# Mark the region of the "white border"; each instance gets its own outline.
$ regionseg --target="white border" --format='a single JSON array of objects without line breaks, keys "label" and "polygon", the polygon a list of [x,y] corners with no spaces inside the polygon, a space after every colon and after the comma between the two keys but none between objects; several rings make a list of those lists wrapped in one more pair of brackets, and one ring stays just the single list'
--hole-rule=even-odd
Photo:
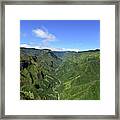
[{"label": "white border", "polygon": [[[66,6],[68,5],[28,5],[30,6],[22,5],[5,5],[5,115],[114,115],[115,113],[115,5],[72,5]],[[19,90],[20,92],[20,87],[19,61],[20,53],[19,55],[20,37],[20,20],[100,20],[100,47],[101,51],[100,58],[101,59],[100,66],[100,88],[101,99],[97,101],[93,100],[84,101],[84,100],[79,101],[77,100],[69,101],[65,100],[57,101],[42,101],[38,100],[28,101],[24,101],[20,100],[20,96]]]}]

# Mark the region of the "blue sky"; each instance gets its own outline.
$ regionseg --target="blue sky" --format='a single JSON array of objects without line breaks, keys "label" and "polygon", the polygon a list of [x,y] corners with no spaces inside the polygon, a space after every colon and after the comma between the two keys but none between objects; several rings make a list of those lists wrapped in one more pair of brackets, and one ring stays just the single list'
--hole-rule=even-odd
[{"label": "blue sky", "polygon": [[20,23],[20,46],[22,47],[33,48],[42,49],[47,48],[52,50],[61,51],[66,51],[64,50],[73,51],[80,51],[94,49],[100,48],[100,21],[98,20],[21,20]]}]

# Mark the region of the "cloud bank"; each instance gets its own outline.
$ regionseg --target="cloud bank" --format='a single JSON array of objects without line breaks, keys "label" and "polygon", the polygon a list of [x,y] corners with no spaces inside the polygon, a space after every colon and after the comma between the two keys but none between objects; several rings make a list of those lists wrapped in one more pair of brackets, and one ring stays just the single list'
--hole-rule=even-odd
[{"label": "cloud bank", "polygon": [[74,49],[68,48],[70,49],[64,48],[56,48],[52,47],[40,46],[33,46],[26,44],[21,44],[20,47],[30,48],[41,49],[49,49],[53,51],[76,51],[77,52],[81,50],[79,49]]}]

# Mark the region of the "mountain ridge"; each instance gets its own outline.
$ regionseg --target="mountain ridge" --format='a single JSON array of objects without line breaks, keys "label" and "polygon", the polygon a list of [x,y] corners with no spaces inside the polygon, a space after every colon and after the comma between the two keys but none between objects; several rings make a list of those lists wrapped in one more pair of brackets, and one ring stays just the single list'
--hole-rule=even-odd
[{"label": "mountain ridge", "polygon": [[[24,48],[23,48],[20,48],[20,64],[21,68],[20,75],[20,91],[21,89],[20,95],[21,99],[29,99],[27,100],[33,99],[38,100],[36,99],[47,100],[59,100],[57,99],[64,100],[79,99],[83,100],[90,99],[100,99],[100,51],[99,49],[86,51],[77,52],[69,51],[54,51],[47,49]],[[83,93],[82,95],[82,91],[87,91]],[[76,89],[77,87],[77,91],[75,91]]]}]

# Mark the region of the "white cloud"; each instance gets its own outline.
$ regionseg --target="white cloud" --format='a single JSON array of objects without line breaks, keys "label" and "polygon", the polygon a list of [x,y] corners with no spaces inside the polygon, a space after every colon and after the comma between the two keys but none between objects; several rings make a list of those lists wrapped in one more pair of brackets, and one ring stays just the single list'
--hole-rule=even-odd
[{"label": "white cloud", "polygon": [[65,49],[67,48],[62,48],[62,51],[76,51],[76,52],[80,51],[80,49],[76,49],[72,48],[71,50],[71,48]]},{"label": "white cloud", "polygon": [[65,48],[51,48],[51,50],[56,51],[76,51],[77,52],[81,50],[79,49],[75,49],[67,48],[69,49]]},{"label": "white cloud", "polygon": [[44,39],[42,40],[47,42],[50,41],[54,41],[56,37],[54,37],[56,36],[52,34],[47,31],[47,29],[42,29],[38,28],[31,31],[36,35],[36,37],[42,38],[40,39]]},{"label": "white cloud", "polygon": [[30,45],[26,44],[20,44],[20,47],[30,48]]},{"label": "white cloud", "polygon": [[71,49],[61,48],[57,48],[44,46],[34,46],[26,44],[21,44],[20,47],[30,48],[41,49],[49,49],[53,51],[76,51],[77,52],[81,50],[79,49]]},{"label": "white cloud", "polygon": [[20,44],[20,47],[29,48],[33,48],[40,49],[40,47],[38,46],[34,46],[27,44]]}]

